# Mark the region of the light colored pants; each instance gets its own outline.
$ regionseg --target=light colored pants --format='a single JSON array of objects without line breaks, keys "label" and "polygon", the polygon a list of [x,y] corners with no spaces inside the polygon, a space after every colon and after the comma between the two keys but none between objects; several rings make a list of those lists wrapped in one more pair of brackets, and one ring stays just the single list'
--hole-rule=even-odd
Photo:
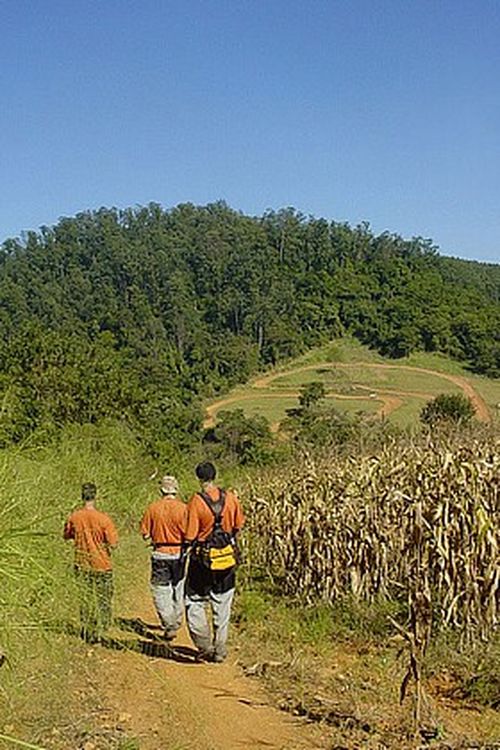
[{"label": "light colored pants", "polygon": [[[155,582],[154,574],[151,586],[154,604],[159,618],[164,628],[167,637],[174,637],[182,623],[184,604],[184,592],[185,576],[183,575],[181,579],[177,581],[175,576],[169,575],[160,577],[167,579],[163,582]],[[179,555],[170,555],[166,553],[155,552],[152,556],[152,566],[154,571],[156,561],[171,561],[176,565],[179,559]]]},{"label": "light colored pants", "polygon": [[[224,659],[227,653],[226,647],[232,603],[235,589],[231,589],[223,593],[215,593],[211,590],[205,597],[190,591],[186,596],[186,616],[190,635],[195,645],[203,655]],[[213,637],[207,617],[207,609],[209,605],[211,609],[213,622]]]}]

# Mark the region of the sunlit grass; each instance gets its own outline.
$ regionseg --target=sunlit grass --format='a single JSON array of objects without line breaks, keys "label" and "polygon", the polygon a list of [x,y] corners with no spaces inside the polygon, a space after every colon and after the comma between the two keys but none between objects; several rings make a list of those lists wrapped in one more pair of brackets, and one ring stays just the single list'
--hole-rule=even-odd
[{"label": "sunlit grass", "polygon": [[369,367],[356,364],[337,367],[333,364],[329,366],[319,366],[313,370],[298,370],[287,375],[285,374],[279,376],[269,382],[269,388],[299,387],[307,383],[318,381],[323,382],[326,388],[333,391],[337,388],[354,387],[359,384],[375,389],[379,388],[390,390],[415,391],[437,395],[443,392],[461,392],[461,388],[443,377],[423,372],[417,372],[406,369],[404,365],[392,362],[383,367],[378,367],[369,363]]},{"label": "sunlit grass", "polygon": [[[110,513],[117,525],[125,550],[117,548],[115,568],[120,569],[127,554],[126,544],[127,532],[136,528],[144,506],[156,493],[157,485],[149,479],[154,467],[142,454],[138,445],[128,430],[115,426],[66,430],[58,445],[36,449],[11,449],[0,452],[0,495],[3,501],[0,510],[0,573],[2,580],[0,595],[0,648],[6,658],[1,669],[0,718],[6,720],[19,713],[32,698],[32,689],[39,691],[37,701],[41,699],[56,712],[62,710],[73,650],[84,648],[72,635],[78,626],[78,605],[73,574],[73,545],[61,538],[64,521],[72,510],[80,505],[81,484],[86,481],[94,481],[98,488],[98,507]],[[20,742],[34,738],[12,733]]]},{"label": "sunlit grass", "polygon": [[[381,408],[381,401],[374,402],[375,396],[393,395],[403,402],[390,413],[388,419],[399,427],[418,427],[420,411],[426,402],[442,393],[463,393],[461,386],[450,381],[447,376],[459,376],[466,379],[486,401],[493,419],[500,422],[500,381],[475,375],[464,366],[440,354],[419,352],[397,360],[385,358],[354,340],[347,338],[331,342],[309,352],[284,365],[268,371],[244,386],[239,386],[225,396],[219,409],[242,409],[247,416],[262,415],[275,424],[284,419],[287,409],[297,407],[297,399],[290,394],[299,392],[302,387],[313,382],[322,382],[330,396],[334,394],[361,396],[370,394],[372,399],[348,401],[340,398],[335,404],[329,397],[328,404],[348,413],[363,411],[369,414]],[[435,372],[413,371],[414,366]],[[266,383],[255,385],[264,378]]]}]

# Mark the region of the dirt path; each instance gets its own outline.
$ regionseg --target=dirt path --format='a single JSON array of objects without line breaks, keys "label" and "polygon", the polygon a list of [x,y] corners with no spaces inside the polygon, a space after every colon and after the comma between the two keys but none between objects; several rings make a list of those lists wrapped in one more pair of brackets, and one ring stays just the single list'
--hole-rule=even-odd
[{"label": "dirt path", "polygon": [[166,657],[166,646],[154,640],[156,619],[147,591],[133,602],[134,617],[122,620],[121,634],[114,633],[117,643],[127,643],[126,629],[142,631],[139,638],[129,633],[129,643],[144,652],[98,647],[93,649],[98,664],[105,695],[104,701],[109,713],[122,725],[128,736],[137,738],[141,750],[226,750],[268,748],[279,750],[300,750],[320,748],[318,731],[301,723],[270,705],[263,691],[255,682],[244,676],[236,663],[236,654],[231,654],[227,663],[220,665],[196,664],[187,632],[182,633],[175,645],[178,661]]},{"label": "dirt path", "polygon": [[[484,400],[465,377],[408,365],[394,365],[382,363],[337,363],[329,365],[321,364],[307,365],[292,370],[272,373],[259,377],[250,384],[252,388],[260,391],[268,388],[273,381],[283,376],[318,369],[318,367],[343,368],[364,367],[374,369],[391,369],[422,373],[442,378],[458,386],[474,405],[477,417],[482,422],[491,422],[491,416]],[[383,403],[377,412],[378,416],[385,417],[401,406],[404,401],[400,398],[407,396],[424,398],[428,400],[432,398],[434,394],[413,391],[393,390],[355,384],[358,388],[370,391],[374,393],[373,399]],[[205,428],[213,426],[217,412],[235,402],[255,399],[255,391],[252,393],[228,396],[209,405],[206,410]],[[299,391],[280,390],[269,393],[259,393],[259,398],[276,398],[277,396],[295,398],[299,396]],[[366,396],[348,395],[329,392],[327,398],[350,400],[367,400]],[[272,429],[275,430],[280,426],[275,424]]]},{"label": "dirt path", "polygon": [[[476,410],[478,418],[482,421],[489,422],[491,418],[489,412],[488,408],[484,400],[477,392],[465,377],[436,371],[430,369],[407,365],[395,365],[383,363],[337,363],[329,365],[332,368],[339,368],[346,369],[356,367],[364,367],[372,369],[385,369],[402,370],[410,372],[423,373],[445,379],[461,388],[465,395],[470,398]],[[252,383],[255,388],[267,388],[272,380],[282,376],[304,371],[317,369],[322,365],[315,364],[301,367],[290,371],[278,373],[273,373],[259,378]],[[325,366],[329,366],[327,362]]]},{"label": "dirt path", "polygon": [[[229,406],[233,403],[247,400],[250,401],[255,399],[255,394],[244,394],[239,396],[229,397],[209,405],[206,409],[206,416],[203,425],[206,429],[214,425],[216,420],[216,414],[224,407]],[[380,417],[385,417],[401,406],[403,402],[398,396],[403,395],[408,395],[407,393],[391,392],[383,392],[379,391],[373,400],[382,404],[375,414]],[[365,402],[371,399],[364,395],[349,395],[330,392],[325,395],[326,398],[338,400],[359,401]],[[300,394],[298,391],[280,391],[279,395],[283,397],[293,398],[297,399]],[[276,393],[263,393],[259,395],[259,399],[276,399]],[[279,428],[280,422],[276,422],[271,425],[271,431],[276,432]],[[411,395],[420,396],[424,398],[429,394],[412,393]]]}]

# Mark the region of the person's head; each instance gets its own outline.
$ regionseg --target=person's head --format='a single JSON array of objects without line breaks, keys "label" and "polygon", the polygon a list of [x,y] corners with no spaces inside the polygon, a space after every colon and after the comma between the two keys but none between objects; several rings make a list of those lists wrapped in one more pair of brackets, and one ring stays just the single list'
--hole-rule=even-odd
[{"label": "person's head", "polygon": [[96,499],[97,489],[95,483],[83,483],[81,490],[81,497],[84,502],[92,502]]},{"label": "person's head", "polygon": [[178,482],[175,476],[169,475],[165,475],[162,479],[160,483],[160,489],[163,496],[177,496],[179,488]]},{"label": "person's head", "polygon": [[207,461],[197,465],[195,471],[196,475],[200,482],[204,483],[211,482],[215,479],[216,475],[216,468],[211,462]]}]

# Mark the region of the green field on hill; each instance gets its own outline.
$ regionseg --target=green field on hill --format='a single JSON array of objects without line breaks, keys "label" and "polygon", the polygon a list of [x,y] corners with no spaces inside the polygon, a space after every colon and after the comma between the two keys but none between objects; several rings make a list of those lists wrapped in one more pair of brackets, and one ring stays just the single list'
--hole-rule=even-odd
[{"label": "green field on hill", "polygon": [[443,392],[450,393],[461,392],[460,387],[441,377],[423,372],[410,372],[397,365],[393,368],[390,364],[388,369],[379,369],[376,365],[367,367],[357,364],[350,366],[344,365],[326,364],[311,370],[301,371],[300,369],[288,375],[279,376],[270,382],[270,387],[299,387],[307,383],[317,381],[322,382],[328,389],[333,390],[340,388],[356,389],[362,387],[392,391],[414,391],[433,394]]},{"label": "green field on hill", "polygon": [[385,418],[402,427],[418,424],[420,412],[425,403],[442,393],[464,394],[477,399],[478,417],[484,421],[498,419],[498,405],[500,401],[500,381],[471,374],[460,364],[441,355],[422,353],[397,360],[386,359],[369,349],[350,339],[344,339],[311,351],[280,368],[268,372],[233,390],[221,400],[207,405],[207,415],[213,419],[219,411],[242,409],[247,416],[263,415],[276,427],[290,409],[297,406],[300,389],[309,383],[320,382],[325,386],[329,405],[349,414],[360,412]]}]

